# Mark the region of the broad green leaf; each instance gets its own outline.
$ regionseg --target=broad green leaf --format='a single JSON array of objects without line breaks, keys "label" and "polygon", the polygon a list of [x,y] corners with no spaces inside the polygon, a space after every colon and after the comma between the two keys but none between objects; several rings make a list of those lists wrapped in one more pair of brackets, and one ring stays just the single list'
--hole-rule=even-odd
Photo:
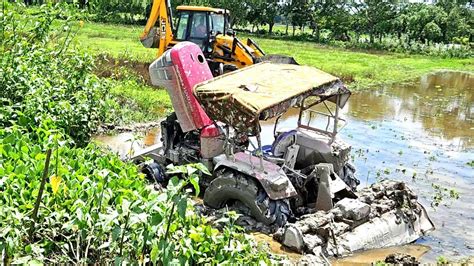
[{"label": "broad green leaf", "polygon": [[178,204],[177,208],[179,216],[183,219],[185,219],[186,215],[187,203],[187,199],[186,197],[182,197],[178,203]]},{"label": "broad green leaf", "polygon": [[195,190],[195,194],[197,197],[200,193],[199,178],[197,175],[193,175],[189,177],[189,180],[190,182],[193,186]]},{"label": "broad green leaf", "polygon": [[150,253],[150,256],[152,263],[156,265],[158,258],[159,253],[159,249],[158,245],[154,244],[152,249]]}]

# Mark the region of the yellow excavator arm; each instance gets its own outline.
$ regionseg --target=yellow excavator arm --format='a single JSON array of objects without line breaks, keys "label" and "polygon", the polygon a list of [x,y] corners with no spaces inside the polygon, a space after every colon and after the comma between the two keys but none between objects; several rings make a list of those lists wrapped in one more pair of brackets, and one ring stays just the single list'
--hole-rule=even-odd
[{"label": "yellow excavator arm", "polygon": [[[169,0],[153,0],[151,12],[146,25],[143,32],[140,37],[140,40],[145,47],[150,48],[158,48],[158,56],[162,55],[168,48],[173,39],[172,24],[172,14],[170,5]],[[158,21],[158,25],[156,28],[155,26]]]}]

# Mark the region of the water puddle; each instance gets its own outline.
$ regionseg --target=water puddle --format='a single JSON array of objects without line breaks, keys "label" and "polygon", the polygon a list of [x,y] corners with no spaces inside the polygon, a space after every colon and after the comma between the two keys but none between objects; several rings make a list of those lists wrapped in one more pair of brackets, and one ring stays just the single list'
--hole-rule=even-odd
[{"label": "water puddle", "polygon": [[[398,179],[406,182],[420,195],[420,200],[426,207],[437,228],[431,235],[419,240],[415,245],[363,252],[346,259],[335,261],[336,265],[349,265],[377,261],[389,252],[405,252],[418,257],[424,255],[421,262],[433,262],[440,255],[455,259],[474,254],[474,169],[466,164],[474,160],[474,76],[465,73],[453,72],[441,72],[425,76],[410,83],[385,87],[379,90],[362,92],[354,94],[342,112],[348,124],[339,135],[353,146],[353,158],[363,187],[384,178]],[[112,149],[126,155],[132,149],[136,151],[159,141],[159,130],[155,128],[153,132],[146,132],[137,140],[131,132],[112,136],[99,136],[94,140],[104,143]],[[273,253],[300,256],[289,252],[268,236],[257,234],[256,239],[270,243]],[[294,109],[280,120],[281,127],[295,128],[299,111]],[[273,140],[273,121],[262,122],[263,144],[271,144]],[[435,195],[441,195],[442,200],[438,208],[429,208]],[[450,188],[461,195],[459,200],[449,200]],[[440,187],[434,190],[433,185]]]},{"label": "water puddle", "polygon": [[146,148],[156,144],[160,143],[160,128],[156,127],[154,128],[150,128],[143,132],[123,132],[118,134],[102,135],[94,136],[93,141],[105,147],[118,154],[123,159],[128,157]]},{"label": "water puddle", "polygon": [[386,257],[391,254],[398,253],[408,254],[415,257],[419,260],[425,254],[431,249],[428,246],[412,244],[413,245],[406,245],[402,246],[379,249],[375,249],[356,253],[349,257],[338,259],[334,259],[330,261],[333,266],[341,266],[364,265],[372,265],[372,263],[379,261],[384,261]]},{"label": "water puddle", "polygon": [[251,234],[257,242],[260,243],[268,244],[270,251],[274,254],[287,256],[289,259],[296,262],[297,261],[302,257],[302,255],[289,249],[282,245],[277,241],[275,240],[270,236],[262,233],[256,232]]}]

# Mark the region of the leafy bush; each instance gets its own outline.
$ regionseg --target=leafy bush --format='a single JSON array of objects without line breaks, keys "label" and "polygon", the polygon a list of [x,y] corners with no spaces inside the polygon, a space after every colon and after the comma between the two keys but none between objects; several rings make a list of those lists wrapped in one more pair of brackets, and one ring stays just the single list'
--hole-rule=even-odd
[{"label": "leafy bush", "polygon": [[[172,173],[188,178],[172,177],[165,191],[156,191],[146,181],[133,164],[122,162],[117,156],[105,153],[95,146],[88,143],[89,136],[98,123],[106,119],[111,100],[108,96],[112,82],[105,82],[92,74],[92,58],[69,47],[72,36],[71,23],[78,23],[77,18],[64,15],[59,7],[41,7],[32,14],[25,13],[15,5],[9,6],[0,15],[0,21],[3,32],[1,44],[0,137],[0,257],[4,265],[40,262],[46,263],[117,264],[147,263],[164,264],[216,264],[221,263],[240,264],[271,263],[267,251],[259,247],[234,224],[236,214],[230,213],[223,221],[223,229],[218,231],[195,211],[188,196],[190,186],[199,194],[198,178],[200,174],[209,174],[206,168],[200,164],[171,168]],[[52,26],[55,17],[61,17],[66,19],[57,31]]]},{"label": "leafy bush", "polygon": [[57,9],[42,7],[34,14],[27,14],[25,10],[13,6],[0,14],[0,26],[3,30],[3,37],[0,41],[0,49],[2,56],[0,63],[2,89],[0,95],[4,104],[2,108],[11,110],[11,114],[0,120],[0,125],[4,127],[14,124],[18,124],[33,129],[40,124],[47,118],[51,118],[56,126],[62,129],[80,145],[86,145],[94,129],[105,119],[107,108],[104,100],[108,92],[108,88],[102,84],[96,76],[91,74],[93,66],[93,58],[86,54],[76,51],[69,46],[76,32],[72,30],[73,24],[80,25],[78,18],[73,16],[61,22],[62,27],[53,27],[53,22],[55,18],[64,14],[62,9]]},{"label": "leafy bush", "polygon": [[[192,203],[183,191],[189,183],[194,186],[195,191],[199,193],[198,176],[199,170],[209,174],[203,165],[185,166],[172,169],[175,174],[186,174],[190,178],[183,180],[173,176],[165,192],[159,193],[147,184],[134,165],[121,162],[117,156],[103,153],[92,144],[84,148],[69,148],[60,135],[55,134],[44,128],[37,129],[47,133],[38,141],[31,141],[36,137],[17,126],[0,130],[0,253],[3,253],[4,263],[24,263],[31,260],[48,262],[75,263],[140,262],[159,261],[165,265],[172,261],[184,264],[203,263],[215,264],[223,261],[245,264],[257,261],[269,261],[268,255],[259,248],[232,223],[235,217],[228,217],[222,232],[212,228],[192,207]],[[49,178],[41,203],[36,224],[32,224],[32,212],[37,199],[46,158],[44,148],[53,148]],[[34,226],[34,231],[30,234],[30,226]]]}]

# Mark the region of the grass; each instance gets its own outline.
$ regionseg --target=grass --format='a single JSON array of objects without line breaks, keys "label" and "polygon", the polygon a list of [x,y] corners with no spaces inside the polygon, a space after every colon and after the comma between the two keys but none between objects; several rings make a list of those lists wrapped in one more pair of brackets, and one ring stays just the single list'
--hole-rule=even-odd
[{"label": "grass", "polygon": [[163,89],[157,89],[153,88],[135,80],[132,79],[128,80],[113,81],[111,92],[111,94],[115,100],[114,104],[118,105],[112,110],[119,110],[118,113],[113,115],[111,121],[115,124],[129,124],[139,122],[157,121],[158,119],[171,110],[171,103],[167,92]]},{"label": "grass", "polygon": [[[354,89],[374,88],[386,84],[409,80],[434,71],[447,69],[452,70],[474,71],[474,59],[448,59],[436,57],[387,53],[371,53],[334,48],[323,46],[309,42],[297,41],[288,41],[260,38],[254,38],[265,51],[270,54],[283,54],[295,57],[299,63],[316,67],[344,79]],[[144,48],[139,41],[139,36],[143,28],[139,26],[129,26],[94,23],[86,23],[84,27],[80,32],[77,40],[81,47],[86,48],[94,53],[101,53],[106,52],[115,57],[125,57],[135,60],[150,62],[156,57],[156,50]],[[242,39],[246,35],[240,35]]]},{"label": "grass", "polygon": [[316,67],[332,74],[338,76],[351,83],[351,87],[358,89],[375,88],[381,85],[409,80],[434,71],[446,69],[453,70],[474,71],[474,59],[447,59],[436,57],[432,57],[417,55],[411,55],[388,53],[369,53],[328,47],[308,42],[302,42],[275,40],[271,39],[255,38],[261,47],[269,54],[283,54],[293,56],[299,63]]},{"label": "grass", "polygon": [[80,30],[76,40],[78,47],[86,49],[96,55],[100,54],[107,53],[116,58],[127,58],[138,61],[147,62],[152,62],[154,58],[156,58],[156,49],[147,49],[143,47],[139,40],[139,37],[144,28],[140,26],[119,25],[96,23],[86,22],[81,30]]}]

